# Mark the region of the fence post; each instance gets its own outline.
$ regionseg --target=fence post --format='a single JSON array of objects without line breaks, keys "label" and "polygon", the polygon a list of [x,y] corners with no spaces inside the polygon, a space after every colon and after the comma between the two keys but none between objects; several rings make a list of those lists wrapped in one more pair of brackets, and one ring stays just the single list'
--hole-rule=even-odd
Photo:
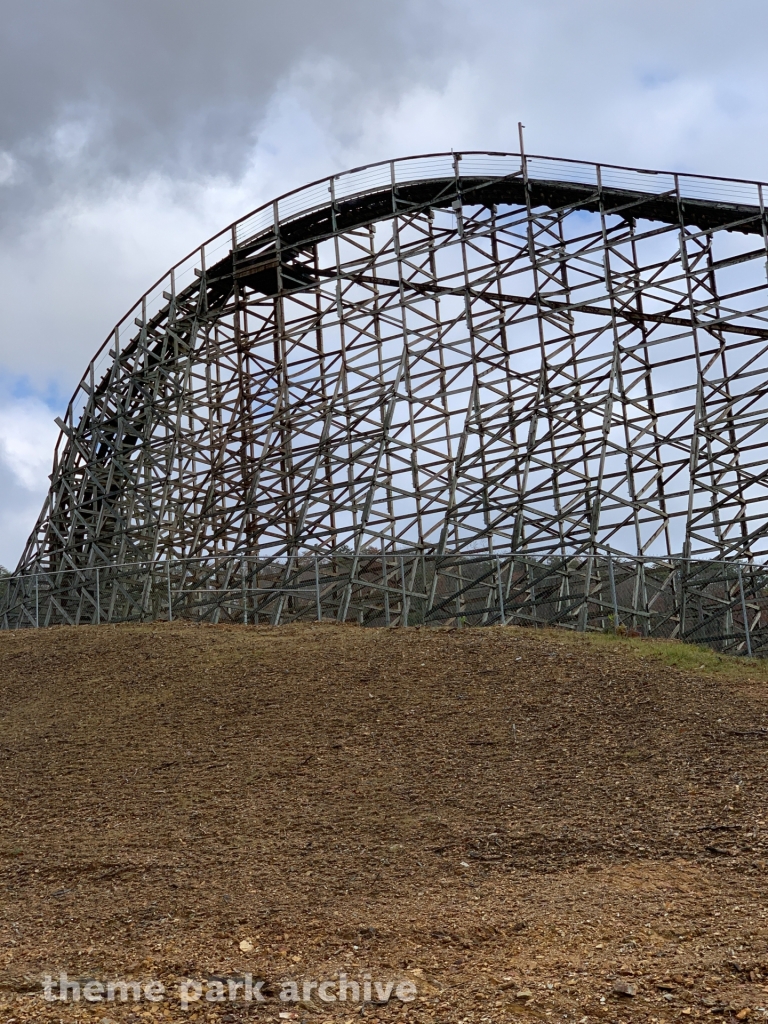
[{"label": "fence post", "polygon": [[748,615],[744,592],[742,572],[740,564],[738,567],[738,579],[741,604],[743,616],[745,636],[746,642],[747,654],[750,658],[752,654],[751,639],[748,619]]},{"label": "fence post", "polygon": [[171,574],[170,565],[170,559],[168,559],[166,563],[167,588],[168,594],[168,621],[173,622],[172,601]]},{"label": "fence post", "polygon": [[401,625],[407,628],[408,624],[408,614],[406,596],[406,587],[404,563],[404,556],[400,555],[401,582],[402,596]]},{"label": "fence post", "polygon": [[240,579],[243,590],[243,625],[248,627],[248,589],[246,577],[247,566],[246,557],[245,555],[240,555]]},{"label": "fence post", "polygon": [[389,592],[389,584],[387,568],[387,561],[386,554],[382,553],[382,582],[384,587],[383,594],[385,622],[385,626],[389,628],[391,624],[390,617]]},{"label": "fence post", "polygon": [[534,627],[538,627],[536,608],[536,586],[535,573],[529,561],[525,560],[524,561],[528,578],[530,584],[529,588],[531,615]]},{"label": "fence post", "polygon": [[96,608],[97,624],[100,624],[101,620],[100,597],[100,568],[97,566],[95,570],[96,574]]},{"label": "fence post", "polygon": [[683,571],[684,560],[678,566],[679,607],[678,616],[679,624],[678,637],[682,641],[685,631],[685,623],[687,607],[686,592],[686,578]]},{"label": "fence post", "polygon": [[500,619],[501,625],[506,625],[506,621],[504,603],[503,585],[500,558],[498,554],[496,555],[497,571],[497,575],[499,598]]},{"label": "fence post", "polygon": [[35,574],[35,627],[39,629],[39,578],[37,570]]},{"label": "fence post", "polygon": [[614,572],[612,554],[609,548],[607,553],[608,565],[608,571],[611,596],[614,613],[614,633],[617,629],[619,624],[619,616]]},{"label": "fence post", "polygon": [[577,626],[578,631],[584,632],[588,629],[589,613],[589,604],[593,557],[593,552],[588,553],[584,574],[584,601],[579,611]]},{"label": "fence post", "polygon": [[316,608],[316,617],[318,622],[322,621],[322,609],[320,585],[318,557],[316,554],[314,558],[315,586]]}]

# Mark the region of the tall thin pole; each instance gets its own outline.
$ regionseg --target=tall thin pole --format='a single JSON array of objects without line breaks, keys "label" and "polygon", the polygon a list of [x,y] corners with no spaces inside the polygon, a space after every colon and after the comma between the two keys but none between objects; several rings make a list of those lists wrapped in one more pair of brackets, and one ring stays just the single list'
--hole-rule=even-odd
[{"label": "tall thin pole", "polygon": [[751,639],[748,618],[748,614],[743,584],[742,570],[740,564],[738,567],[738,580],[740,595],[744,626],[747,654],[750,658],[752,655]]},{"label": "tall thin pole", "polygon": [[96,620],[99,625],[101,621],[100,596],[100,570],[98,565],[95,570],[96,576]]},{"label": "tall thin pole", "polygon": [[172,599],[171,574],[170,561],[169,558],[166,563],[167,588],[168,596],[168,618],[169,622],[173,622]]},{"label": "tall thin pole", "polygon": [[503,587],[501,566],[499,554],[496,555],[498,589],[499,599],[500,621],[502,625],[506,624],[504,601]]},{"label": "tall thin pole", "polygon": [[248,625],[247,596],[246,565],[245,556],[241,556],[240,562],[241,574],[242,601],[243,607],[243,624]]},{"label": "tall thin pole", "polygon": [[582,632],[587,630],[589,618],[589,603],[591,583],[593,552],[588,553],[585,569],[584,588],[584,601],[579,611],[578,624],[578,630]]},{"label": "tall thin pole", "polygon": [[322,609],[319,571],[318,556],[314,556],[315,587],[316,607],[316,617],[318,622],[322,621]]},{"label": "tall thin pole", "polygon": [[35,574],[35,627],[39,629],[39,577],[37,571]]},{"label": "tall thin pole", "polygon": [[389,591],[389,583],[387,571],[387,561],[386,556],[383,552],[382,557],[382,569],[383,595],[385,622],[385,627],[390,627],[391,623],[390,616]]},{"label": "tall thin pole", "polygon": [[690,564],[686,564],[686,560],[682,559],[678,567],[678,580],[680,596],[679,623],[679,630],[678,635],[681,640],[684,638],[686,622],[687,608],[687,593],[686,584],[690,568]]},{"label": "tall thin pole", "polygon": [[401,583],[402,595],[401,625],[408,627],[408,613],[407,606],[406,587],[404,563],[404,556],[400,554]]},{"label": "tall thin pole", "polygon": [[613,626],[615,632],[618,627],[619,623],[619,615],[616,588],[612,555],[610,549],[607,553],[609,582],[614,615]]}]

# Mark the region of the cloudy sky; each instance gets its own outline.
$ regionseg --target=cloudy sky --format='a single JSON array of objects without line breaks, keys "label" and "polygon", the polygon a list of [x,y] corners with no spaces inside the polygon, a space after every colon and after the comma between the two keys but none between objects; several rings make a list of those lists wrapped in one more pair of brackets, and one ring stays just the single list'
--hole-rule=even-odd
[{"label": "cloudy sky", "polygon": [[267,199],[319,176],[365,162],[418,152],[467,148],[515,150],[519,119],[526,125],[526,148],[533,153],[752,178],[768,179],[768,64],[764,57],[768,7],[762,0],[219,0],[1,0],[0,9],[0,284],[3,314],[0,330],[0,564],[13,565],[42,504],[56,431],[52,419],[63,411],[83,369],[112,326],[140,294],[174,262],[210,234]]}]

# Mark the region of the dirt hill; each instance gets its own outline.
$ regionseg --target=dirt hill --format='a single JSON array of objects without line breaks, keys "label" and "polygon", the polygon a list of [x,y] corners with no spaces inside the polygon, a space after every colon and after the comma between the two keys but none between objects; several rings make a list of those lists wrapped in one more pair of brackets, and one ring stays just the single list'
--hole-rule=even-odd
[{"label": "dirt hill", "polygon": [[[768,668],[675,645],[509,628],[368,630],[349,626],[225,627],[159,624],[0,633],[0,1021],[277,1020],[474,1021],[762,1019],[768,1006]],[[164,985],[163,998],[89,1002],[111,979]],[[63,971],[81,986],[80,1002],[45,1002],[40,981]],[[264,1002],[228,998],[249,973]],[[188,978],[194,983],[184,1009],[177,986]],[[349,978],[342,1002],[339,973]]]}]

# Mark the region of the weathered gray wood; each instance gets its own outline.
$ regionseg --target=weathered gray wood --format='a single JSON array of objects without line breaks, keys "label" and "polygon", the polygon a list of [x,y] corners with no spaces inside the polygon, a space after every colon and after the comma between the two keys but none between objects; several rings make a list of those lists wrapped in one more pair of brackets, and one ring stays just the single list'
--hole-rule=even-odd
[{"label": "weathered gray wood", "polygon": [[[441,605],[438,571],[423,596],[412,589],[427,563],[411,562],[394,590],[386,553],[519,555],[530,621],[545,613],[542,567],[547,558],[582,560],[586,574],[557,573],[558,602],[586,629],[602,599],[603,557],[730,559],[748,563],[768,554],[768,286],[758,258],[768,255],[768,225],[761,186],[500,154],[466,153],[393,161],[316,183],[233,224],[172,270],[121,321],[90,365],[61,423],[50,492],[16,571],[58,580],[45,605],[75,621],[113,616],[149,600],[110,582],[72,605],[65,573],[98,567],[243,557],[257,574],[246,581],[234,562],[217,581],[222,593],[238,582],[241,618],[285,620],[305,599],[290,589],[303,556],[352,559],[320,585],[323,615],[360,616],[358,574],[375,551],[389,620],[430,614]],[[626,619],[644,630],[654,599],[638,561]],[[513,612],[513,571],[484,596],[489,621],[494,600]],[[458,568],[451,613],[463,618],[466,573]],[[188,589],[182,578],[167,603],[169,617]],[[762,239],[764,249],[735,244],[745,233]],[[694,608],[686,581],[679,608]],[[258,573],[270,578],[261,598]]]}]

